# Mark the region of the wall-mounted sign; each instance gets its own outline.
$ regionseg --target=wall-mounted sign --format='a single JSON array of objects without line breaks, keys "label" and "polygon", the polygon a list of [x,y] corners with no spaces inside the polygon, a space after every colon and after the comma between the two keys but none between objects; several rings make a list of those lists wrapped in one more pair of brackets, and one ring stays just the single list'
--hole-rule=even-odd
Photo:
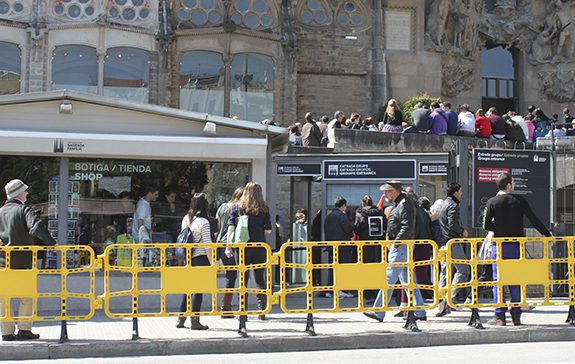
[{"label": "wall-mounted sign", "polygon": [[[551,187],[550,152],[518,150],[485,150],[475,149],[473,155],[473,227],[482,227],[485,207],[488,200],[496,195],[498,191],[496,184],[497,176],[503,172],[511,173],[515,182],[515,194],[523,195],[527,200],[535,213],[544,224],[549,227],[550,223],[550,191]],[[524,218],[524,227],[528,228],[532,227],[528,219]]]},{"label": "wall-mounted sign", "polygon": [[291,163],[289,164],[278,164],[277,169],[277,174],[283,176],[317,176],[321,175],[321,163],[309,164],[297,164]]},{"label": "wall-mounted sign", "polygon": [[83,152],[85,147],[86,147],[85,143],[82,141],[76,141],[60,139],[55,139],[54,142],[54,153],[75,152]]},{"label": "wall-mounted sign", "polygon": [[419,174],[422,175],[447,175],[448,164],[446,163],[420,163],[419,166]]},{"label": "wall-mounted sign", "polygon": [[345,160],[341,161],[323,161],[323,179],[397,179],[401,180],[406,179],[415,179],[416,175],[416,160]]}]

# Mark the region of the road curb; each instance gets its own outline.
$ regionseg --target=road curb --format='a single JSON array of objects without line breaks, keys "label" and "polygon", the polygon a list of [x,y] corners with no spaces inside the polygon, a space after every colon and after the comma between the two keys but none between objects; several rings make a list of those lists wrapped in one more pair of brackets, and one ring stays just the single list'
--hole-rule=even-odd
[{"label": "road curb", "polygon": [[34,343],[2,343],[0,353],[0,360],[47,359],[55,359],[89,357],[106,357],[172,355],[228,353],[260,353],[299,351],[389,348],[501,343],[510,342],[575,341],[575,326],[559,326],[555,328],[519,328],[511,327],[481,330],[469,328],[465,330],[438,332],[411,332],[399,333],[393,332],[371,333],[355,335],[327,335],[292,337],[213,339],[194,339],[156,340],[142,339],[134,341],[123,340],[113,341],[71,341],[63,344],[38,342]]}]

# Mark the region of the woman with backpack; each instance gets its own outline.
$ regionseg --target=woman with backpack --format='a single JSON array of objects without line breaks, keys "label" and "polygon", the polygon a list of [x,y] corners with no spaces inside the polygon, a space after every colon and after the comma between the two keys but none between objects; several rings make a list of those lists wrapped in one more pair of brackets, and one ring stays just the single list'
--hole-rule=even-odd
[{"label": "woman with backpack", "polygon": [[[260,184],[252,181],[245,186],[243,194],[238,203],[234,204],[230,211],[230,216],[228,224],[227,241],[231,243],[231,238],[237,223],[237,218],[244,215],[248,215],[248,222],[249,240],[246,242],[262,243],[266,243],[265,234],[271,234],[272,230],[271,219],[269,212],[269,208],[263,197],[262,188]],[[258,247],[247,247],[244,252],[244,265],[261,264],[266,262],[266,250]],[[265,268],[254,269],[254,276],[257,289],[263,290],[266,289],[266,283]],[[257,294],[258,310],[263,311],[267,309],[267,295],[263,294]],[[224,252],[229,259],[235,254],[229,245]],[[249,278],[249,272],[246,272],[245,281],[247,286]],[[259,315],[259,320],[265,320],[265,315]],[[247,293],[245,298],[246,310],[248,300]],[[241,319],[245,321],[245,315]]]},{"label": "woman with backpack", "polygon": [[[186,216],[182,219],[181,230],[189,228],[192,233],[194,244],[211,244],[211,234],[210,223],[208,219],[208,204],[205,193],[196,193],[191,201],[190,208]],[[191,257],[191,266],[210,266],[212,262],[212,248],[200,247],[198,248],[192,248]],[[194,293],[191,300],[192,308],[192,312],[197,312],[201,311],[203,295],[200,293]],[[200,316],[191,316],[192,323],[191,330],[207,330],[209,326],[200,324]],[[180,306],[180,312],[187,312],[187,301],[188,295],[183,295]],[[185,316],[179,316],[176,327],[183,328],[186,318]]]}]

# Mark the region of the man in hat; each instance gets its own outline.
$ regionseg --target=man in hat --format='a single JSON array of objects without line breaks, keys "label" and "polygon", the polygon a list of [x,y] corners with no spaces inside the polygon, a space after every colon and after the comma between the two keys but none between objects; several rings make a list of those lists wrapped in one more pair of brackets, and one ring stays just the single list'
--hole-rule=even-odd
[{"label": "man in hat", "polygon": [[[56,245],[56,241],[52,237],[45,226],[37,216],[31,207],[25,204],[28,193],[28,186],[18,179],[14,179],[7,183],[5,187],[6,194],[8,199],[0,209],[0,238],[3,245],[12,246],[34,246],[34,237],[38,238],[43,241],[44,245]],[[32,321],[19,321],[18,325],[19,331],[15,336],[15,323],[4,321],[1,324],[2,340],[6,341],[39,339],[39,335],[31,333]],[[32,251],[14,251],[9,254],[10,269],[32,269]],[[33,310],[33,300],[29,297],[20,298],[19,317],[26,317],[32,316]],[[5,299],[1,298],[0,303],[1,316],[6,316],[5,309]],[[0,267],[5,267],[5,255],[0,260]]]},{"label": "man in hat", "polygon": [[[413,240],[414,238],[416,219],[416,208],[414,204],[406,195],[403,191],[401,181],[392,180],[387,182],[379,188],[384,192],[385,198],[388,202],[394,204],[388,219],[387,228],[388,240],[396,241],[390,246],[388,258],[388,263],[404,262],[408,262],[408,246],[397,241],[402,240]],[[398,278],[403,285],[408,284],[409,280],[409,276],[406,267],[387,267],[387,284],[391,285],[395,284]],[[364,315],[377,321],[382,322],[385,316],[385,311],[379,312],[365,312]],[[413,290],[414,304],[417,306],[423,306],[424,302],[419,289]],[[373,307],[378,308],[383,307],[383,290],[380,290],[374,303]],[[418,310],[414,312],[416,320],[426,320],[426,313],[422,310]],[[393,290],[389,288],[387,296],[388,304],[391,299]],[[411,276],[416,284],[415,277],[412,273]]]}]

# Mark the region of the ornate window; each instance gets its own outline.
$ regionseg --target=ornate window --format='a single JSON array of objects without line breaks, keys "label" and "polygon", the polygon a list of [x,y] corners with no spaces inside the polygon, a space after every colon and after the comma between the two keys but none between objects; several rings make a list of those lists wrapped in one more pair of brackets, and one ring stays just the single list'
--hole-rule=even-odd
[{"label": "ornate window", "polygon": [[231,66],[231,78],[230,82],[231,88],[230,97],[231,95],[230,116],[237,116],[241,119],[256,121],[261,121],[265,119],[273,119],[274,103],[274,62],[271,57],[263,55],[247,53],[235,54]]},{"label": "ornate window", "polygon": [[224,115],[224,106],[225,80],[224,63],[222,59],[222,55],[218,53],[205,51],[195,51],[184,53],[181,59],[180,82],[180,108],[182,109],[222,116]]},{"label": "ornate window", "polygon": [[81,21],[92,20],[96,18],[100,12],[101,6],[99,1],[93,0],[53,0],[48,3],[47,15],[51,18],[56,19],[59,21],[65,20],[70,21]]},{"label": "ornate window", "polygon": [[[108,0],[106,10],[107,14],[112,22],[116,22],[135,25],[154,24],[157,16],[156,7],[158,6],[153,4],[151,0]],[[88,1],[86,0],[77,0],[80,1]]]},{"label": "ornate window", "polygon": [[359,27],[365,24],[366,18],[362,11],[359,8],[359,4],[355,1],[344,1],[336,11],[336,20],[338,25],[343,26]]},{"label": "ornate window", "polygon": [[31,13],[32,5],[31,1],[27,0],[0,0],[0,18],[4,19],[17,20],[21,19],[27,16]]},{"label": "ornate window", "polygon": [[15,44],[3,42],[0,42],[0,95],[20,93],[20,81],[21,59],[21,52],[19,47]]},{"label": "ornate window", "polygon": [[178,9],[177,14],[177,18],[181,21],[193,24],[194,27],[207,27],[217,25],[223,21],[222,10],[222,6],[219,0],[179,0],[177,7]]},{"label": "ornate window", "polygon": [[149,57],[146,51],[133,48],[110,48],[107,52],[104,65],[104,87],[103,91],[104,95],[133,101],[148,102],[149,64]]},{"label": "ornate window", "polygon": [[98,82],[98,62],[95,48],[86,46],[72,45],[56,47],[53,52],[52,63],[52,90],[59,90],[66,89],[96,94]]},{"label": "ornate window", "polygon": [[305,25],[314,26],[319,26],[326,25],[332,22],[332,12],[330,8],[325,4],[323,0],[308,0],[302,2],[300,8],[297,12],[299,20]]},{"label": "ornate window", "polygon": [[231,20],[235,22],[236,24],[244,26],[250,29],[260,29],[271,28],[276,23],[277,15],[276,17],[277,11],[276,6],[274,2],[269,0],[236,0],[230,10]]}]

